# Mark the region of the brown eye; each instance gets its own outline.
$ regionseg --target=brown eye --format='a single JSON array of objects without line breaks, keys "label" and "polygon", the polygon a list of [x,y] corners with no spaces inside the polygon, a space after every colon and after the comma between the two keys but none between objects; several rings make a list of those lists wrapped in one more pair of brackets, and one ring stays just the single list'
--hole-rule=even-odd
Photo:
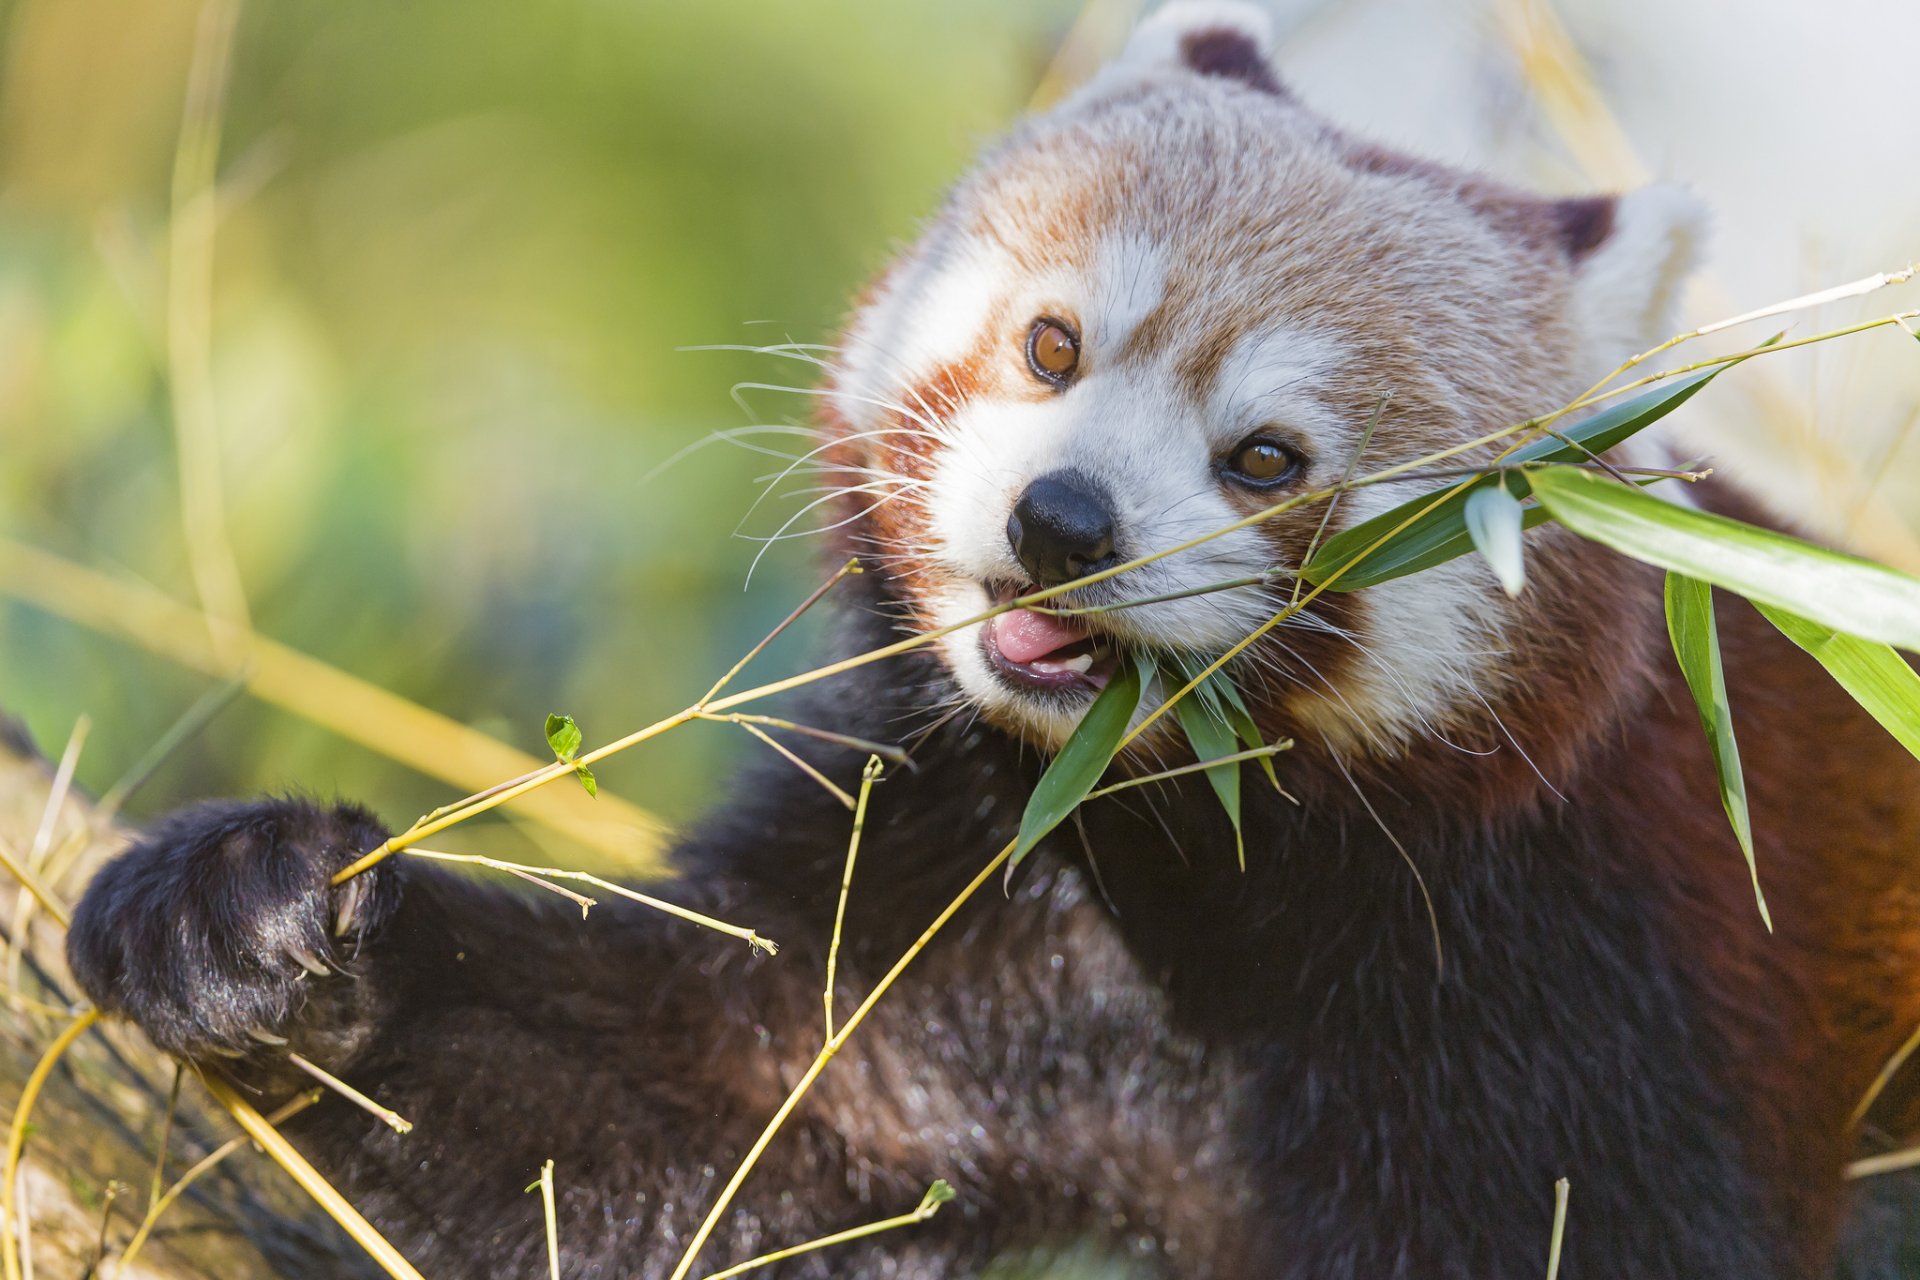
[{"label": "brown eye", "polygon": [[1227,471],[1232,479],[1253,487],[1273,487],[1297,478],[1304,466],[1304,461],[1295,451],[1267,436],[1254,436],[1240,443],[1228,458]]},{"label": "brown eye", "polygon": [[1076,372],[1079,356],[1079,339],[1063,322],[1045,318],[1036,321],[1030,331],[1027,343],[1027,358],[1031,370],[1038,378],[1057,387],[1064,386]]}]

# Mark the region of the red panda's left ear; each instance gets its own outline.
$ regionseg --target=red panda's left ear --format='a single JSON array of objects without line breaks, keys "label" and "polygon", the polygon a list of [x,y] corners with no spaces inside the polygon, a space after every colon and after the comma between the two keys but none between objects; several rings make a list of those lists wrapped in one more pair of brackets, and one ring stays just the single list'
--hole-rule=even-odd
[{"label": "red panda's left ear", "polygon": [[1704,205],[1690,193],[1672,185],[1656,184],[1621,196],[1557,201],[1552,206],[1555,225],[1574,275],[1573,299],[1576,324],[1585,342],[1608,351],[1644,349],[1672,333],[1677,299],[1700,254],[1708,222]]},{"label": "red panda's left ear", "polygon": [[1260,7],[1232,0],[1175,0],[1157,10],[1140,24],[1113,66],[1141,70],[1184,69],[1204,76],[1233,80],[1279,96],[1288,96],[1271,65],[1273,37],[1270,19]]}]

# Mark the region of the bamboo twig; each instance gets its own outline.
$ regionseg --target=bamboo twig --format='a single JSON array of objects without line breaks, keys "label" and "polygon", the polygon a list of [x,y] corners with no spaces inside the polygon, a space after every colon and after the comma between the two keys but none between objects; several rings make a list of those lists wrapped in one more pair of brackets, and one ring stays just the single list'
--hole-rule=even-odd
[{"label": "bamboo twig", "polygon": [[853,810],[856,803],[854,797],[829,779],[816,768],[754,724],[744,719],[736,719],[731,721],[776,752],[831,795],[847,809]]},{"label": "bamboo twig", "polygon": [[270,1123],[225,1080],[209,1074],[202,1079],[217,1101],[227,1108],[246,1133],[263,1148],[394,1280],[425,1280],[416,1269],[277,1131]]},{"label": "bamboo twig", "polygon": [[767,1146],[827,1066],[883,996],[938,933],[984,884],[990,881],[1011,856],[1018,843],[1010,840],[943,910],[887,972],[849,1018],[846,1024],[825,1044],[754,1143],[694,1235],[669,1280],[685,1280],[700,1251]]},{"label": "bamboo twig", "polygon": [[837,906],[827,959],[824,988],[825,1031],[828,1041],[834,1036],[833,1011],[835,976],[845,914],[854,869],[866,817],[868,803],[873,785],[880,778],[882,769],[880,757],[871,756],[863,769]]},{"label": "bamboo twig", "polygon": [[[524,875],[529,878],[546,877],[571,880],[591,884],[606,891],[708,928],[746,941],[756,951],[777,954],[778,944],[748,928],[733,925],[677,905],[637,892],[619,884],[585,872],[513,863],[481,855],[455,853],[409,846],[405,851],[411,856],[450,862],[466,863]],[[598,905],[588,898],[585,905]],[[578,895],[566,894],[578,901]]]},{"label": "bamboo twig", "polygon": [[1848,1180],[1856,1180],[1920,1166],[1920,1145],[1855,1161],[1846,1167],[1845,1175]]},{"label": "bamboo twig", "polygon": [[287,1058],[291,1064],[357,1106],[378,1118],[399,1134],[411,1133],[413,1127],[411,1123],[399,1115],[297,1053],[289,1052]]},{"label": "bamboo twig", "polygon": [[933,1184],[915,1209],[910,1212],[762,1255],[707,1276],[704,1280],[726,1280],[762,1266],[820,1249],[926,1221],[936,1213],[940,1205],[953,1198],[953,1191],[943,1179]]},{"label": "bamboo twig", "polygon": [[1546,1280],[1557,1280],[1561,1260],[1570,1191],[1570,1181],[1563,1176],[1555,1181],[1555,1203],[1546,1276]]}]

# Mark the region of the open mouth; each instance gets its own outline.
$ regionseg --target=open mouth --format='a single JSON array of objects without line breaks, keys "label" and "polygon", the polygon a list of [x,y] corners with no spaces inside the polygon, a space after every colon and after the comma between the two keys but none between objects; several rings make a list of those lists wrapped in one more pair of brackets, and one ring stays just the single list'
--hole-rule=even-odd
[{"label": "open mouth", "polygon": [[[981,643],[991,666],[1005,683],[1030,690],[1051,691],[1074,689],[1095,690],[1104,687],[1117,665],[1119,653],[1110,640],[1094,635],[1081,618],[1057,616],[1028,609],[1015,609],[988,620],[981,628]],[[1003,603],[1036,588],[1028,585],[993,588],[994,603]]]}]

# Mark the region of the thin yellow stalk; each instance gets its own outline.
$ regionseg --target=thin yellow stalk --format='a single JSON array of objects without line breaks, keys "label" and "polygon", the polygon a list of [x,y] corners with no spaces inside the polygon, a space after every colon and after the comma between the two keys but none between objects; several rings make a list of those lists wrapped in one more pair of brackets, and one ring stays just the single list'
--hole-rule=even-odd
[{"label": "thin yellow stalk", "polygon": [[161,1198],[171,1134],[177,1112],[179,1097],[185,1074],[184,1064],[176,1060],[173,1080],[159,1138],[156,1144],[156,1154],[147,1197],[147,1213],[151,1214]]},{"label": "thin yellow stalk", "polygon": [[381,1120],[396,1132],[404,1135],[412,1131],[413,1125],[397,1113],[381,1104],[297,1053],[289,1052],[287,1056],[290,1063],[357,1106]]},{"label": "thin yellow stalk", "polygon": [[[243,1136],[227,1140],[191,1166],[166,1191],[155,1196],[134,1234],[120,1256],[118,1270],[120,1274],[126,1274],[163,1213],[200,1177],[249,1143],[250,1139]],[[313,1089],[296,1097],[266,1117],[266,1122],[276,1126],[314,1104],[325,1094],[323,1090]]]},{"label": "thin yellow stalk", "polygon": [[1293,740],[1289,739],[1278,743],[1242,751],[1125,780],[1090,792],[1083,802],[1105,797],[1124,790],[1209,770],[1216,767],[1270,757],[1294,747]]},{"label": "thin yellow stalk", "polygon": [[40,882],[38,878],[25,864],[15,856],[4,842],[0,840],[0,867],[15,877],[49,914],[65,928],[70,922],[70,910],[53,890]]},{"label": "thin yellow stalk", "polygon": [[429,821],[424,821],[384,843],[334,876],[332,884],[340,884],[421,839],[519,797],[558,777],[574,775],[577,765],[590,765],[605,757],[649,739],[696,718],[699,713],[690,708],[646,727],[568,762],[557,761],[526,773],[519,782],[503,788],[497,787]]},{"label": "thin yellow stalk", "polygon": [[262,1147],[394,1280],[425,1280],[416,1269],[279,1133],[277,1129],[228,1083],[211,1074],[203,1079],[210,1092],[233,1116],[250,1138]]},{"label": "thin yellow stalk", "polygon": [[1555,1208],[1552,1226],[1546,1280],[1557,1280],[1561,1259],[1570,1191],[1570,1181],[1563,1177],[1555,1181]]},{"label": "thin yellow stalk", "polygon": [[1855,1161],[1847,1166],[1845,1173],[1847,1179],[1855,1180],[1920,1166],[1920,1146],[1905,1149]]},{"label": "thin yellow stalk", "polygon": [[967,902],[1010,858],[1018,842],[1010,841],[943,910],[887,972],[849,1018],[846,1024],[825,1044],[754,1143],[695,1234],[669,1280],[685,1280],[700,1251],[767,1146],[827,1066],[885,993],[939,932]]},{"label": "thin yellow stalk", "polygon": [[1882,288],[1907,282],[1914,277],[1917,268],[1913,264],[1892,272],[1882,272],[1848,283],[1800,296],[1705,325],[1693,331],[1690,336],[1702,336],[1745,323],[1826,305],[1833,302],[1862,296]]},{"label": "thin yellow stalk", "polygon": [[0,1262],[4,1262],[5,1280],[22,1280],[22,1255],[17,1243],[15,1213],[19,1171],[29,1120],[40,1093],[53,1068],[71,1045],[100,1018],[98,1011],[90,1009],[76,1016],[47,1049],[27,1079],[11,1120],[3,1169],[0,1169]]},{"label": "thin yellow stalk", "polygon": [[809,610],[845,577],[862,572],[857,558],[851,558],[804,600],[780,623],[728,670],[699,701],[704,705],[718,695],[726,685],[770,644]]},{"label": "thin yellow stalk", "polygon": [[929,1220],[952,1194],[944,1182],[936,1182],[913,1211],[765,1254],[707,1276],[704,1280],[725,1280],[762,1266],[813,1251]]},{"label": "thin yellow stalk", "polygon": [[1851,1123],[1858,1124],[1865,1116],[1887,1085],[1920,1046],[1920,1027],[1916,1027],[1912,1033],[1884,1064],[1856,1106],[1850,1118]]},{"label": "thin yellow stalk", "polygon": [[872,754],[894,763],[906,763],[908,753],[899,747],[776,717],[758,714],[731,712],[719,715],[703,714],[701,718],[725,723],[752,724],[783,730]]},{"label": "thin yellow stalk", "polygon": [[542,1195],[550,1280],[560,1280],[560,1262],[557,1229],[557,1215],[553,1175],[554,1163],[550,1158],[543,1166],[539,1183]]},{"label": "thin yellow stalk", "polygon": [[[535,878],[542,877],[571,880],[594,885],[606,891],[702,926],[746,941],[753,949],[776,955],[778,944],[748,928],[733,925],[677,905],[637,892],[617,883],[585,872],[513,863],[481,855],[454,853],[409,846],[405,851],[410,856],[482,866]],[[590,898],[585,905],[595,905]]]},{"label": "thin yellow stalk", "polygon": [[879,756],[871,756],[863,768],[858,796],[854,809],[854,816],[826,965],[824,992],[825,1031],[830,1041],[834,1034],[833,1006],[837,959],[851,883],[872,787],[881,775],[883,765]]},{"label": "thin yellow stalk", "polygon": [[828,792],[848,810],[855,809],[855,798],[829,779],[816,768],[754,724],[744,719],[733,719],[732,722],[774,750]]}]

